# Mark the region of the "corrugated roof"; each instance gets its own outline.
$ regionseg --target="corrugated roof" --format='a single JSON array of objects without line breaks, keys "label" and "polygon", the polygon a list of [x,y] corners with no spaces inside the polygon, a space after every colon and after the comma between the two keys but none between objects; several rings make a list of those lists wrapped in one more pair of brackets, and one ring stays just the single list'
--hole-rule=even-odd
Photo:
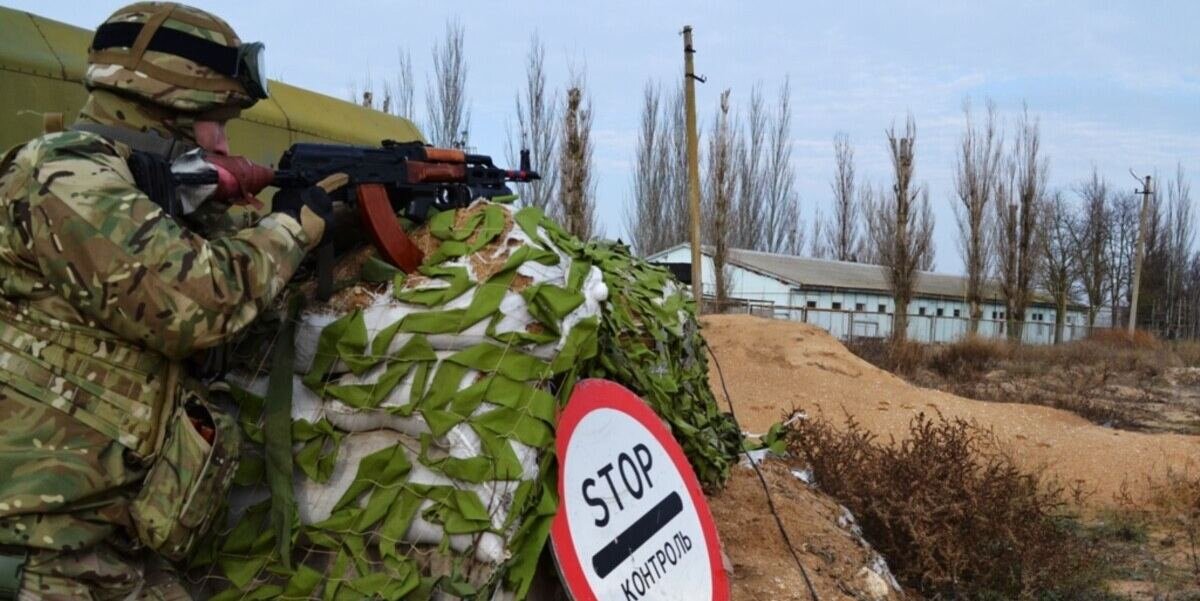
[{"label": "corrugated roof", "polygon": [[[891,295],[883,266],[739,249],[730,249],[729,262],[743,268],[772,276],[797,287],[881,292]],[[922,271],[918,273],[915,294],[919,296],[965,299],[967,283],[966,276]],[[1003,298],[996,282],[986,282],[983,299],[999,302]],[[654,254],[661,255],[687,245],[681,244]],[[1050,299],[1040,296],[1035,302],[1041,305]],[[704,247],[703,252],[711,257],[711,247]]]},{"label": "corrugated roof", "polygon": [[[810,288],[827,288],[890,292],[883,266],[737,249],[730,249],[730,261],[752,270],[761,271],[795,285]],[[962,276],[919,271],[915,293],[924,296],[963,298],[966,293],[966,278]]]}]

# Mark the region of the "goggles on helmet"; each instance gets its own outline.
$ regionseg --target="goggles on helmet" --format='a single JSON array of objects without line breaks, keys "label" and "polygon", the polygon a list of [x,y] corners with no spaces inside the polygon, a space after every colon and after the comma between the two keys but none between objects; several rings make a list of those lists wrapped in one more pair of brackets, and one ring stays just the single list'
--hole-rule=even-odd
[{"label": "goggles on helmet", "polygon": [[256,99],[266,99],[268,95],[268,81],[266,75],[265,52],[265,46],[261,41],[241,44],[237,49],[237,55],[236,70],[233,77],[243,85],[249,95]]},{"label": "goggles on helmet", "polygon": [[[265,46],[262,42],[244,43],[236,47],[231,47],[175,29],[160,26],[154,33],[145,50],[169,54],[190,60],[237,81],[243,86],[247,94],[256,99],[268,98],[268,85],[265,66]],[[115,22],[102,25],[96,30],[91,49],[97,51],[112,48],[131,48],[144,26],[142,23]]]}]

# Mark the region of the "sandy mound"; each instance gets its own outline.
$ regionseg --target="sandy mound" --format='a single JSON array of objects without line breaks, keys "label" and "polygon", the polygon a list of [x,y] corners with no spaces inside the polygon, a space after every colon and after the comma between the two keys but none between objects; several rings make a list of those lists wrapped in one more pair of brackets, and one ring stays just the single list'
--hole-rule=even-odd
[{"label": "sandy mound", "polygon": [[[788,534],[821,601],[845,601],[901,598],[887,583],[888,576],[876,554],[862,541],[846,511],[834,501],[801,482],[780,461],[769,461],[761,466]],[[809,601],[811,596],[766,503],[761,483],[751,468],[734,467],[726,488],[709,500],[723,546],[733,566],[731,582],[734,601]]]},{"label": "sandy mound", "polygon": [[[704,316],[703,333],[721,365],[743,429],[761,433],[796,407],[840,422],[847,412],[883,438],[902,435],[913,416],[922,412],[965,418],[993,430],[1023,466],[1046,469],[1064,482],[1079,482],[1094,493],[1089,500],[1096,505],[1110,504],[1124,481],[1136,485],[1149,475],[1161,474],[1167,466],[1182,466],[1188,458],[1200,457],[1200,437],[1169,434],[1144,434],[1101,427],[1071,413],[1041,406],[977,401],[914,386],[857,358],[824,330],[806,324],[739,315]],[[723,400],[716,370],[710,369],[712,387]]]}]

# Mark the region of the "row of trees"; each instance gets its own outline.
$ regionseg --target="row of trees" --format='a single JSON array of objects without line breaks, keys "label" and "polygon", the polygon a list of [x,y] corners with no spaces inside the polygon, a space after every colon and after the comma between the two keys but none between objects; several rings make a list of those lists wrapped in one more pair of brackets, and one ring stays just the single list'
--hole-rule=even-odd
[{"label": "row of trees", "polygon": [[[964,107],[966,124],[959,148],[956,169],[956,213],[962,256],[968,282],[967,299],[970,306],[971,331],[977,331],[982,300],[991,293],[987,279],[990,273],[1006,305],[1009,336],[1019,341],[1026,310],[1037,294],[1051,299],[1055,307],[1055,342],[1061,342],[1067,307],[1075,302],[1087,305],[1088,327],[1094,327],[1103,307],[1108,307],[1111,326],[1125,323],[1133,294],[1132,283],[1141,204],[1130,188],[1120,192],[1094,169],[1091,177],[1067,190],[1047,189],[1048,159],[1042,154],[1038,124],[1025,110],[1014,129],[1011,147],[1007,152],[993,104],[989,103],[983,121],[975,123],[969,104]],[[1189,184],[1180,165],[1164,196],[1151,196],[1145,230],[1147,249],[1140,289],[1139,324],[1168,337],[1195,336],[1200,332],[1196,300],[1200,295],[1200,255],[1194,252],[1195,233]]]},{"label": "row of trees", "polygon": [[[1007,143],[993,103],[988,103],[983,119],[976,119],[968,102],[964,107],[965,125],[956,156],[954,210],[966,280],[969,332],[978,332],[985,302],[999,299],[1004,303],[1007,336],[1020,341],[1028,307],[1037,299],[1052,301],[1055,308],[1055,341],[1062,341],[1067,307],[1078,302],[1088,308],[1087,326],[1095,326],[1103,308],[1108,307],[1111,325],[1125,324],[1132,299],[1132,282],[1141,203],[1132,190],[1118,191],[1094,169],[1090,178],[1066,190],[1048,188],[1049,162],[1042,149],[1039,122],[1024,110],[1011,130],[1011,142]],[[909,182],[908,172],[915,129],[910,123],[899,140],[893,131],[888,136],[893,165],[893,194],[875,194],[855,181],[853,150],[844,134],[834,137],[835,174],[831,184],[834,209],[828,221],[819,221],[812,252],[816,256],[881,264],[887,268],[897,306],[896,334],[904,335],[902,308],[910,297],[911,258],[898,243],[913,234],[895,235],[890,230],[913,213],[901,201],[914,196],[895,193]],[[1147,207],[1145,257],[1139,296],[1139,326],[1171,338],[1200,336],[1200,255],[1195,248],[1195,226],[1189,183],[1181,166],[1174,177]],[[933,223],[917,219],[910,228],[917,240],[925,240]],[[932,259],[932,249],[921,257]]]},{"label": "row of trees", "polygon": [[[1114,326],[1127,320],[1140,207],[1139,199],[1130,191],[1117,191],[1098,173],[1066,190],[1048,187],[1049,161],[1043,149],[1039,120],[1024,109],[1006,132],[991,101],[981,118],[964,104],[965,125],[956,154],[954,212],[966,280],[969,332],[978,332],[985,302],[1003,302],[1007,336],[1020,341],[1029,308],[1035,301],[1051,301],[1055,308],[1055,341],[1062,341],[1068,306],[1081,303],[1088,308],[1088,327],[1094,326],[1106,306]],[[773,111],[765,107],[760,87],[754,88],[741,112],[731,112],[729,89],[722,94],[705,149],[705,242],[713,247],[716,304],[722,307],[729,292],[725,267],[731,248],[800,254],[805,240],[786,162],[790,98],[786,82]],[[927,187],[915,179],[917,125],[910,115],[901,131],[891,127],[885,134],[892,170],[889,184],[877,189],[858,179],[852,143],[844,133],[834,136],[835,172],[830,184],[833,207],[828,218],[814,220],[808,252],[814,256],[882,265],[894,295],[896,336],[905,335],[907,307],[922,271],[932,268],[935,252],[932,237],[934,222]],[[1181,167],[1147,209],[1145,259],[1139,297],[1139,324],[1166,337],[1200,336],[1200,254],[1194,249],[1195,231],[1189,184]],[[644,96],[631,210],[626,221],[635,249],[646,255],[686,240],[687,224],[681,93],[677,90],[665,99],[660,87],[648,84]]]},{"label": "row of trees", "polygon": [[[522,204],[542,209],[562,223],[567,230],[586,240],[600,232],[595,210],[594,147],[592,137],[593,111],[584,71],[571,70],[566,89],[562,92],[547,86],[544,46],[535,34],[531,39],[525,63],[525,86],[515,97],[515,127],[510,126],[505,160],[516,166],[522,149],[529,149],[533,166],[543,178],[539,181],[518,185]],[[465,29],[458,21],[446,23],[445,36],[431,49],[432,69],[425,79],[423,130],[432,144],[442,147],[468,148],[470,144],[470,106],[467,84],[468,69],[465,51]],[[368,73],[361,90],[355,84],[350,87],[350,100],[418,123],[415,104],[416,86],[411,53],[401,48],[396,78],[382,80],[378,96],[375,83]]]},{"label": "row of trees", "polygon": [[[706,219],[703,229],[706,242],[718,246],[794,254],[803,249],[804,237],[792,163],[790,86],[786,79],[778,90],[772,110],[768,108],[761,86],[753,87],[741,112],[731,110],[731,90],[722,92],[703,156],[702,200]],[[640,126],[634,160],[632,202],[625,218],[631,245],[639,254],[650,254],[688,240],[686,137],[682,85],[667,88],[649,81],[644,88]]]},{"label": "row of trees", "polygon": [[[715,305],[724,306],[728,297],[727,266],[730,248],[799,255],[807,248],[791,157],[790,85],[785,79],[772,106],[768,107],[760,85],[753,87],[740,111],[731,110],[731,90],[722,92],[703,156],[704,243],[711,246],[716,278]],[[844,133],[835,137],[836,174],[831,186],[835,200],[832,219],[813,223],[812,254],[850,261],[865,261],[883,265],[894,292],[898,330],[903,331],[907,305],[913,296],[919,271],[931,268],[934,259],[933,218],[927,187],[915,179],[916,122],[910,115],[901,131],[893,127],[885,133],[893,169],[891,185],[875,190],[857,181],[853,147]],[[645,87],[633,178],[632,200],[625,222],[635,250],[644,256],[687,241],[686,168],[682,90],[677,87],[665,94],[660,86],[650,82]]]},{"label": "row of trees", "polygon": [[[953,207],[965,277],[970,332],[978,332],[985,302],[1003,301],[1008,335],[1019,341],[1028,308],[1036,300],[1052,300],[1056,308],[1056,340],[1060,340],[1068,306],[1078,303],[1088,306],[1088,324],[1094,326],[1106,306],[1114,323],[1125,321],[1132,298],[1132,275],[1141,204],[1130,188],[1119,190],[1098,173],[1066,190],[1048,188],[1049,162],[1042,147],[1039,122],[1026,110],[1006,129],[990,101],[981,116],[964,103],[965,123],[956,154]],[[859,177],[849,136],[839,133],[833,139],[835,170],[829,186],[833,202],[828,217],[816,216],[806,237],[791,159],[791,92],[785,79],[769,102],[761,84],[752,87],[741,103],[726,89],[702,137],[703,234],[717,264],[716,301],[721,306],[729,293],[725,267],[731,248],[813,256],[883,265],[896,305],[894,332],[903,336],[905,315],[921,272],[934,263],[933,218],[928,187],[916,179],[916,123],[911,116],[883,136],[892,166],[889,181],[877,188]],[[583,72],[572,70],[562,91],[547,85],[544,45],[534,35],[526,57],[524,86],[515,96],[515,122],[510,126],[506,158],[514,165],[526,148],[544,179],[520,188],[522,203],[542,208],[584,239],[597,234],[592,131],[593,112]],[[631,194],[624,222],[631,246],[640,254],[650,254],[687,240],[688,224],[683,87],[648,82],[643,91]],[[1145,261],[1138,300],[1140,325],[1170,337],[1200,335],[1200,256],[1194,248],[1195,228],[1189,188],[1182,166],[1147,207]],[[423,127],[434,145],[467,147],[470,120],[463,26],[450,21],[443,39],[432,49],[432,71],[425,79]],[[368,76],[362,91],[350,92],[357,102],[416,121],[416,88],[411,56],[402,49],[396,79],[383,82],[380,98]]]}]

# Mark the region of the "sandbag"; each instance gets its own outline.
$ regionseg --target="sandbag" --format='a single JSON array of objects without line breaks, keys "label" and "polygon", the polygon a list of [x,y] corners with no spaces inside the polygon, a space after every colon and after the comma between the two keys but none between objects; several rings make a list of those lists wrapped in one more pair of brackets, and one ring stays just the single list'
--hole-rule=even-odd
[{"label": "sandbag", "polygon": [[326,304],[308,306],[296,323],[292,391],[293,488],[299,522],[290,530],[292,557],[279,557],[263,477],[261,415],[268,374],[245,370],[229,378],[247,443],[225,527],[216,533],[190,573],[198,588],[221,599],[263,598],[522,599],[528,594],[556,507],[553,445],[556,414],[579,378],[611,377],[642,395],[672,426],[706,486],[719,486],[741,441],[735,427],[718,412],[709,389],[691,302],[666,271],[634,258],[620,245],[584,243],[568,235],[539,211],[479,202],[467,209],[437,214],[412,236],[428,255],[418,273],[403,275],[368,259],[362,267],[364,282],[343,290]]}]

